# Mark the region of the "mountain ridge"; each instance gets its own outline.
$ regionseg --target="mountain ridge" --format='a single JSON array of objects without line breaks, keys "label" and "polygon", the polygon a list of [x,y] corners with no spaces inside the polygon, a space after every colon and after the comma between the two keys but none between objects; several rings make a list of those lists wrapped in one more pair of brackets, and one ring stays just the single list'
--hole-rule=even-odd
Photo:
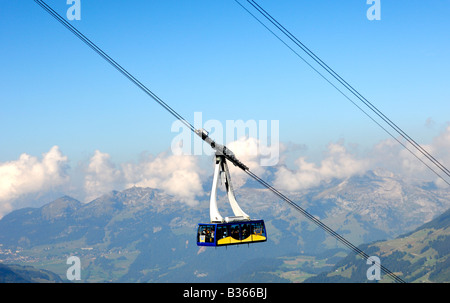
[{"label": "mountain ridge", "polygon": [[[87,282],[117,281],[122,282],[181,282],[185,281],[204,282],[246,280],[258,273],[268,281],[288,282],[287,275],[277,273],[277,269],[285,272],[286,262],[278,258],[308,255],[313,256],[324,255],[334,263],[313,270],[314,274],[320,273],[345,256],[345,250],[337,241],[263,188],[236,188],[235,192],[239,203],[251,217],[265,219],[269,239],[265,243],[227,249],[203,249],[196,246],[196,223],[209,221],[209,203],[206,198],[193,207],[158,189],[133,187],[121,191],[113,191],[87,203],[82,203],[71,197],[64,196],[38,208],[26,208],[11,212],[0,220],[0,258],[11,264],[21,259],[24,264],[35,264],[41,268],[49,269],[64,278],[67,269],[66,258],[71,255],[79,256],[83,264],[83,279]],[[311,190],[289,194],[294,201],[356,245],[383,239],[390,239],[415,229],[426,221],[421,214],[428,213],[427,206],[434,204],[433,212],[444,208],[449,192],[433,189],[429,198],[425,197],[422,187],[406,187],[400,191],[398,186],[403,184],[394,177],[368,174],[358,177],[331,181]],[[380,202],[380,210],[375,207],[380,199],[397,199],[399,191],[403,195],[402,199],[408,200],[415,211],[410,211],[401,203]],[[219,208],[224,214],[231,210],[224,204],[224,192],[219,193]],[[398,220],[403,211],[406,219],[394,231],[390,227],[393,221]],[[365,188],[376,193],[369,200],[358,194]],[[378,216],[365,216],[361,211],[367,210],[372,202],[371,211],[379,212]],[[394,213],[393,219],[386,213],[387,209]],[[297,263],[295,257],[289,264]],[[390,192],[385,188],[396,188]],[[15,255],[8,251],[19,251]],[[218,268],[217,260],[222,260]],[[364,186],[365,182],[372,186]]]}]

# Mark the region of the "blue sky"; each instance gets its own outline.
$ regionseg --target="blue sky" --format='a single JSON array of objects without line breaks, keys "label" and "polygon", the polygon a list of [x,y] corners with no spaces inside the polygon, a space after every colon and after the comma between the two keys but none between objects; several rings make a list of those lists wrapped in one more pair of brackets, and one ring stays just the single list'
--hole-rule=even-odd
[{"label": "blue sky", "polygon": [[[81,1],[81,20],[70,22],[191,122],[194,111],[202,111],[204,119],[280,120],[280,140],[319,147],[340,139],[359,144],[371,144],[387,136],[246,13],[233,1],[113,1]],[[89,156],[96,149],[107,151],[120,161],[125,161],[143,151],[157,153],[167,149],[175,134],[169,130],[174,119],[32,1],[6,1],[0,13],[2,45],[0,50],[2,67],[1,80],[0,162],[16,159],[23,151],[37,156],[56,144],[73,159]],[[321,0],[317,1],[262,1],[258,2],[373,103],[418,141],[427,142],[449,121],[448,71],[450,66],[449,1],[402,1],[382,0],[381,21],[369,21],[366,17],[368,6],[364,0],[340,1]],[[64,0],[54,0],[47,3],[64,17],[69,6]],[[432,131],[424,126],[429,117],[436,123]]]},{"label": "blue sky", "polygon": [[[167,103],[192,123],[195,112],[202,112],[203,120],[279,120],[281,141],[307,146],[310,157],[325,149],[329,143],[341,140],[365,149],[389,137],[260,25],[232,0],[99,1],[81,0],[81,20],[70,22]],[[174,118],[108,64],[34,2],[4,0],[0,11],[1,63],[0,84],[0,163],[17,160],[22,153],[38,157],[56,145],[70,160],[71,167],[80,161],[87,161],[97,150],[109,154],[115,163],[134,161],[144,152],[155,155],[169,149],[172,140],[177,134],[170,131]],[[450,1],[381,0],[381,21],[369,21],[365,14],[370,7],[365,0],[334,1],[330,0],[300,1],[283,0],[279,1],[259,0],[260,4],[323,60],[418,142],[428,144],[445,129],[450,119],[450,93],[448,88],[450,63],[449,15]],[[47,0],[48,4],[64,17],[69,6],[65,0]]]}]

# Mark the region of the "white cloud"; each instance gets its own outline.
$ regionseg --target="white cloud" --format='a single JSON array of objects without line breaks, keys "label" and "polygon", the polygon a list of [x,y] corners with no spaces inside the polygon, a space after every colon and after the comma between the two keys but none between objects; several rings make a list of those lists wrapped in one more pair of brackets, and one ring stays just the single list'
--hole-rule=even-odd
[{"label": "white cloud", "polygon": [[[450,123],[441,134],[433,140],[432,145],[434,149],[436,158],[446,169],[450,170]],[[444,183],[442,179],[438,178],[436,180],[436,184],[439,186],[448,188],[448,184]],[[440,172],[441,175],[445,177],[444,173]],[[448,177],[446,181],[450,181]]]},{"label": "white cloud", "polygon": [[449,168],[450,164],[450,124],[448,124],[446,128],[442,131],[440,135],[434,138],[432,142],[432,145],[435,151],[437,158],[438,156],[441,160],[447,164],[447,168]]},{"label": "white cloud", "polygon": [[14,200],[24,195],[54,190],[66,183],[70,180],[67,174],[68,164],[68,158],[62,154],[58,146],[53,146],[49,151],[43,155],[41,161],[37,158],[24,153],[20,156],[18,160],[2,163],[0,163],[0,217],[14,209]]},{"label": "white cloud", "polygon": [[[237,140],[229,143],[227,146],[235,155],[237,159],[249,167],[250,170],[259,176],[263,176],[268,166],[272,166],[268,163],[278,164],[283,156],[280,154],[286,150],[284,145],[279,142],[272,142],[272,144],[268,145],[258,139],[251,137],[246,137],[244,136]],[[246,173],[232,164],[228,162],[233,185],[236,188],[243,186],[249,177]]]},{"label": "white cloud", "polygon": [[126,182],[126,187],[136,186],[162,189],[167,193],[175,196],[189,205],[197,205],[196,196],[203,195],[201,176],[202,172],[199,167],[198,162],[198,158],[194,156],[184,155],[167,155],[167,153],[162,153],[155,157],[150,156],[142,160],[138,163],[129,163],[122,165],[122,168]]},{"label": "white cloud", "polygon": [[84,180],[84,189],[86,196],[85,200],[88,202],[96,198],[113,190],[122,190],[133,186],[144,187],[149,187],[163,190],[168,194],[175,196],[179,201],[187,203],[189,205],[197,205],[196,197],[203,195],[201,176],[201,170],[197,162],[197,157],[184,155],[170,155],[166,153],[162,153],[156,156],[149,155],[142,158],[138,163],[128,162],[121,165],[117,166],[111,161],[109,154],[101,152],[97,150],[91,158],[86,170]]},{"label": "white cloud", "polygon": [[[278,188],[293,191],[311,188],[318,185],[323,181],[328,181],[334,178],[346,178],[354,175],[361,174],[368,170],[373,170],[381,168],[394,173],[401,177],[405,182],[416,181],[434,181],[436,185],[448,187],[448,185],[438,177],[420,161],[416,157],[421,159],[434,170],[448,181],[448,177],[411,145],[406,143],[404,144],[411,150],[409,151],[402,146],[394,139],[388,139],[380,142],[362,157],[358,157],[354,154],[350,153],[342,144],[329,144],[327,153],[319,165],[308,161],[305,157],[300,157],[296,160],[294,169],[290,169],[285,166],[278,167],[275,177],[274,185]],[[450,124],[439,135],[434,138],[430,144],[420,144],[424,149],[448,169],[450,169]]]},{"label": "white cloud", "polygon": [[370,161],[366,159],[358,159],[346,150],[346,148],[341,144],[333,143],[328,145],[328,151],[326,156],[319,165],[307,161],[305,157],[299,157],[295,162],[296,167],[295,170],[291,170],[284,166],[280,166],[276,172],[274,184],[276,188],[292,191],[296,191],[306,189],[314,186],[318,186],[322,181],[329,181],[335,178],[344,178],[365,172],[370,167]]},{"label": "white cloud", "polygon": [[[450,170],[450,125],[447,126],[439,135],[434,138],[430,144],[422,144],[421,146],[435,159],[446,168]],[[406,150],[402,150],[401,155],[403,168],[407,174],[419,177],[425,177],[427,178],[434,177],[437,185],[449,186],[443,180],[434,174],[429,169]],[[446,174],[424,156],[417,151],[410,147],[414,152],[421,159],[440,175],[449,182],[450,180]]]},{"label": "white cloud", "polygon": [[[402,176],[405,180],[410,179],[435,181],[439,184],[446,184],[419,160],[420,159],[443,177],[447,177],[440,169],[431,162],[414,147],[408,143],[404,143],[410,151],[401,146],[395,139],[388,139],[380,142],[374,146],[369,156],[374,166],[381,167]],[[450,169],[450,124],[437,136],[428,144],[420,144],[422,148],[428,152],[433,157],[448,169]],[[405,140],[398,139],[402,142]]]},{"label": "white cloud", "polygon": [[84,188],[86,195],[85,200],[88,202],[100,196],[101,195],[116,189],[120,186],[120,182],[122,178],[122,174],[120,170],[116,169],[115,165],[110,161],[110,155],[96,150],[94,154],[91,158],[87,168],[85,177]]}]

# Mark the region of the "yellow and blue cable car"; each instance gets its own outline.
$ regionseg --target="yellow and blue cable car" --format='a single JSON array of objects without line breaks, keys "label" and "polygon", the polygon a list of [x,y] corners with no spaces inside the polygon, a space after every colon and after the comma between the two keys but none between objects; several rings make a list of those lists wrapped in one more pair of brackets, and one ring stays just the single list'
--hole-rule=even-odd
[{"label": "yellow and blue cable car", "polygon": [[267,241],[267,238],[264,221],[262,220],[250,220],[246,221],[238,221],[226,223],[202,223],[198,224],[197,243],[198,246],[220,246],[244,244],[263,242]]},{"label": "yellow and blue cable car", "polygon": [[[245,244],[261,242],[267,241],[267,235],[265,225],[263,220],[253,220],[241,209],[236,200],[232,189],[231,180],[225,158],[223,155],[216,153],[216,157],[214,174],[210,200],[210,213],[211,223],[198,223],[197,240],[197,246],[221,246]],[[218,210],[216,197],[217,195],[217,186],[220,178],[224,179],[228,199],[235,216],[223,218]]]}]

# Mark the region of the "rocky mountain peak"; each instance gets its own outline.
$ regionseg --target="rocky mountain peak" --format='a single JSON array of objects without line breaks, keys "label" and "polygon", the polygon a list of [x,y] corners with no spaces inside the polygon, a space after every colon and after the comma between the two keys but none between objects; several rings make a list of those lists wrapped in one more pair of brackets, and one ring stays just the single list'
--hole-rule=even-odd
[{"label": "rocky mountain peak", "polygon": [[49,220],[67,216],[71,214],[77,210],[82,206],[81,202],[71,197],[67,196],[63,196],[48,204],[43,206],[41,209],[41,213],[44,220]]}]

